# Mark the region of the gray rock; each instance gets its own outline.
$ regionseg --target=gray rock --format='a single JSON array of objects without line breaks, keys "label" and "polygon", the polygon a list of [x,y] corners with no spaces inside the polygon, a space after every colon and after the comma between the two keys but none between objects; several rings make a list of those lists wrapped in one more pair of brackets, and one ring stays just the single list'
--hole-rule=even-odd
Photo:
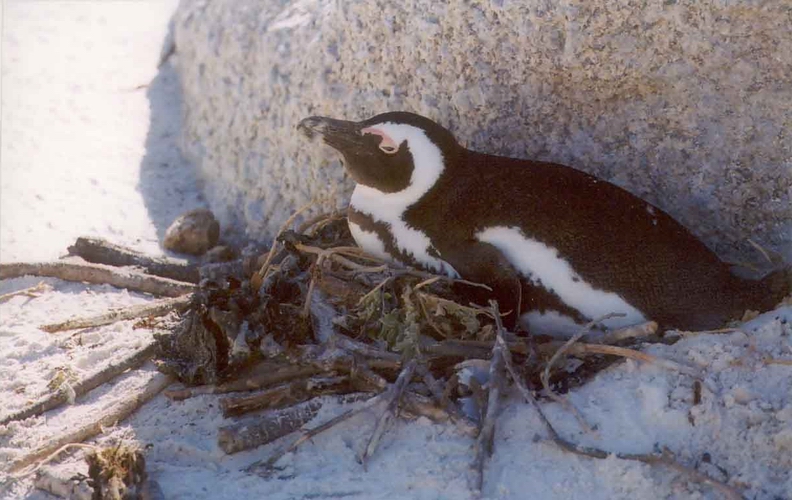
[{"label": "gray rock", "polygon": [[187,212],[178,217],[167,229],[164,238],[163,245],[167,249],[177,252],[195,255],[202,255],[217,244],[220,226],[213,213],[207,209],[196,209]]},{"label": "gray rock", "polygon": [[272,0],[183,0],[174,19],[178,65],[185,97],[184,153],[195,162],[206,185],[208,201],[223,223],[245,229],[249,238],[270,239],[292,211],[316,196],[334,192],[337,204],[348,196],[351,185],[330,149],[310,145],[294,131],[299,120],[314,113],[357,120],[388,110],[407,110],[426,115],[450,128],[471,149],[496,154],[561,162],[595,174],[623,187],[670,212],[725,258],[754,261],[760,259],[745,241],[749,238],[792,259],[792,64],[791,8],[787,0],[748,1],[704,0],[697,2],[611,2],[603,0],[494,0],[489,2]]}]

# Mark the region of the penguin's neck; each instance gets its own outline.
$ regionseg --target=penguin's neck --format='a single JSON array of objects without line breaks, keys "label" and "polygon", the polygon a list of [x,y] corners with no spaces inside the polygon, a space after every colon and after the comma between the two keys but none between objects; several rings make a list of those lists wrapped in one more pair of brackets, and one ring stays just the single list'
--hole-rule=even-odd
[{"label": "penguin's neck", "polygon": [[[350,219],[350,230],[358,245],[369,253],[408,264],[418,266],[434,272],[458,278],[459,274],[450,264],[439,258],[429,234],[419,228],[412,227],[404,219],[404,214],[408,208],[418,202],[428,189],[416,197],[414,193],[409,196],[404,195],[407,190],[397,193],[383,193],[370,187],[358,184],[353,192],[350,204],[351,209],[367,216],[373,223],[386,227],[391,245],[386,243],[374,232],[368,231]],[[392,245],[397,255],[392,255],[384,250]]]}]

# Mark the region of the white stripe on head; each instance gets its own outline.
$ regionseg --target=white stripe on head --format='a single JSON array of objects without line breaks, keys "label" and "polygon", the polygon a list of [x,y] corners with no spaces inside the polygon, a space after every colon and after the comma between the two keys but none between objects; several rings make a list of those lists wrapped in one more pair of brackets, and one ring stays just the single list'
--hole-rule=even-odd
[{"label": "white stripe on head", "polygon": [[384,221],[386,219],[380,215],[388,216],[395,211],[402,212],[408,207],[416,202],[432,188],[444,170],[444,162],[442,152],[426,135],[423,129],[411,125],[388,122],[380,124],[374,124],[369,128],[385,134],[397,147],[406,142],[413,159],[414,167],[409,186],[401,191],[390,193],[384,193],[372,187],[358,185],[353,195],[359,198],[360,203],[355,202],[356,207]]},{"label": "white stripe on head", "polygon": [[[407,208],[422,198],[434,185],[440,177],[444,169],[444,159],[441,151],[426,135],[422,129],[411,125],[386,122],[379,124],[374,124],[370,128],[382,133],[398,146],[408,147],[413,159],[414,167],[409,186],[401,191],[390,193],[385,193],[371,187],[357,184],[351,198],[351,204],[356,210],[369,215],[377,221],[387,223],[394,237],[395,244],[401,252],[410,255],[418,262],[428,268],[451,277],[459,277],[457,271],[448,263],[429,254],[429,250],[432,246],[430,238],[423,232],[408,226],[402,217]],[[356,241],[362,246],[359,239],[355,236]],[[407,146],[401,146],[406,140]]]},{"label": "white stripe on head", "polygon": [[557,250],[539,241],[525,237],[520,229],[501,226],[496,226],[480,231],[476,236],[480,241],[489,243],[498,248],[515,268],[535,285],[541,282],[541,286],[554,293],[566,304],[577,310],[589,319],[594,319],[610,313],[620,313],[625,315],[602,321],[603,326],[611,328],[633,325],[646,320],[643,314],[617,294],[595,288],[576,273],[568,261],[564,260]]}]

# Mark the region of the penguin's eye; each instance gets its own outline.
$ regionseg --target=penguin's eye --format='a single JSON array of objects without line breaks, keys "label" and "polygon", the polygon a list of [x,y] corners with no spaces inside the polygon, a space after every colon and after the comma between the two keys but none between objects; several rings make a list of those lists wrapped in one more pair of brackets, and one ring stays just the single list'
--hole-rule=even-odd
[{"label": "penguin's eye", "polygon": [[399,147],[393,139],[382,130],[374,127],[364,128],[361,132],[364,135],[372,135],[381,137],[378,147],[381,151],[389,155],[392,155],[398,152]]},{"label": "penguin's eye", "polygon": [[395,146],[387,144],[379,144],[379,149],[385,153],[390,155],[394,154],[399,150]]}]

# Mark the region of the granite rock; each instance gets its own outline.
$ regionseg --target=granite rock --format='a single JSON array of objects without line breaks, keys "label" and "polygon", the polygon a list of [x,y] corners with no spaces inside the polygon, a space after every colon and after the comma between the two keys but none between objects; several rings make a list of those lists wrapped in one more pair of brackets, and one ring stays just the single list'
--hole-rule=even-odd
[{"label": "granite rock", "polygon": [[250,238],[270,239],[292,211],[314,197],[330,195],[340,204],[353,186],[330,149],[311,145],[294,130],[300,119],[315,114],[358,120],[389,110],[407,110],[426,115],[450,128],[464,145],[482,152],[559,162],[596,174],[627,189],[671,213],[725,259],[758,262],[760,256],[746,243],[749,238],[792,261],[792,35],[792,5],[787,1],[500,0],[462,2],[357,0],[183,0],[174,19],[178,66],[184,94],[183,149],[204,178],[208,201],[225,227],[233,226]]},{"label": "granite rock", "polygon": [[195,209],[180,215],[167,229],[163,241],[163,245],[166,249],[181,253],[196,255],[203,255],[217,244],[219,238],[220,226],[213,213],[207,209]]}]

